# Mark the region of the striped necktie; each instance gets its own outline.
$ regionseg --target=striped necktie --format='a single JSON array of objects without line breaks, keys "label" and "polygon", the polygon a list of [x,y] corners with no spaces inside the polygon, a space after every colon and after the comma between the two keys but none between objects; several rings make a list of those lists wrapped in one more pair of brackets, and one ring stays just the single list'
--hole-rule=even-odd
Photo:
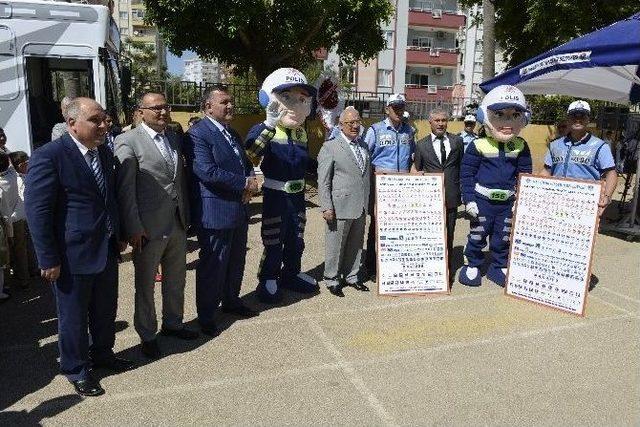
[{"label": "striped necktie", "polygon": [[357,139],[350,143],[356,159],[356,161],[361,171],[361,173],[364,173],[365,168],[364,159],[362,153],[358,144]]},{"label": "striped necktie", "polygon": [[101,167],[97,149],[91,149],[87,151],[90,158],[90,163],[93,174],[99,189],[104,199],[106,199],[106,188],[104,176]]},{"label": "striped necktie", "polygon": [[161,154],[172,171],[176,170],[175,169],[175,164],[172,153],[170,147],[167,143],[166,138],[163,134],[158,133],[155,137],[156,142],[157,140],[157,145],[161,153]]},{"label": "striped necktie", "polygon": [[[97,149],[91,149],[87,151],[90,159],[91,168],[95,179],[99,189],[106,203],[106,185],[104,175],[101,166],[99,158]],[[107,212],[106,219],[106,225],[109,236],[113,233],[113,227],[110,218]]]}]

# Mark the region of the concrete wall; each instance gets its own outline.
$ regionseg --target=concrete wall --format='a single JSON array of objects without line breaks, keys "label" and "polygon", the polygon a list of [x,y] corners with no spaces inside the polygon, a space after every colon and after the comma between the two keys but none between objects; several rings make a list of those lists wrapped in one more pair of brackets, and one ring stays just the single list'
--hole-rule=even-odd
[{"label": "concrete wall", "polygon": [[[522,131],[521,135],[528,143],[531,150],[534,164],[534,171],[538,171],[543,165],[543,158],[547,148],[547,144],[555,133],[555,127],[551,125],[529,125]],[[318,121],[313,121],[308,124],[309,149],[311,154],[315,159],[324,141],[324,132],[323,128]],[[240,136],[245,136],[250,128],[265,119],[263,115],[239,115],[232,121],[232,127],[239,132]],[[413,123],[417,130],[416,140],[423,138],[430,133],[430,127],[427,120],[418,120]],[[179,122],[186,131],[188,119],[195,114],[182,112],[172,112],[172,119]],[[453,121],[448,123],[448,131],[452,133],[458,133],[463,130],[463,122],[459,121]],[[364,125],[367,129],[375,120],[371,119],[364,119]]]}]

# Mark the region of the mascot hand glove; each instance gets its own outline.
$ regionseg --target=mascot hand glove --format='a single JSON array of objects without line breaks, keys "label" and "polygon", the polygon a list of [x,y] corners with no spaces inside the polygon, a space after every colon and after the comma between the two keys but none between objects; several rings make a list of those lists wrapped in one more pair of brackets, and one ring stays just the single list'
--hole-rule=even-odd
[{"label": "mascot hand glove", "polygon": [[279,122],[286,113],[286,110],[280,110],[280,103],[276,98],[272,98],[267,106],[266,111],[266,118],[263,123],[269,128],[274,129]]},{"label": "mascot hand glove", "polygon": [[478,217],[479,211],[478,207],[476,203],[477,202],[470,202],[465,205],[465,210],[471,217],[476,218]]}]

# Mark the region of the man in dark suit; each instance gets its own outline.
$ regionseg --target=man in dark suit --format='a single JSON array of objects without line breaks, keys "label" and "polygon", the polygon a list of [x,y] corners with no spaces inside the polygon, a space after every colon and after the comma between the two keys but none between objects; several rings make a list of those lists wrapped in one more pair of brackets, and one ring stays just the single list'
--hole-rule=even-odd
[{"label": "man in dark suit", "polygon": [[453,246],[453,240],[458,207],[461,203],[460,188],[460,167],[464,150],[462,138],[447,132],[448,114],[445,110],[435,109],[430,112],[429,121],[431,128],[431,134],[417,142],[414,160],[414,170],[429,173],[444,173],[445,199],[446,210],[447,244],[450,283],[452,282],[455,273],[451,267],[451,250]]},{"label": "man in dark suit", "polygon": [[199,322],[203,333],[212,336],[217,334],[214,316],[220,302],[224,312],[246,317],[256,316],[256,312],[243,305],[239,295],[245,264],[248,224],[246,205],[258,189],[251,164],[248,160],[242,147],[242,142],[237,132],[229,126],[233,116],[233,101],[225,86],[215,85],[204,93],[202,107],[205,117],[188,129],[185,141],[185,151],[192,168],[192,224],[196,228],[200,250],[200,256],[196,271],[196,302]]},{"label": "man in dark suit", "polygon": [[113,351],[117,302],[118,272],[117,256],[126,245],[118,242],[119,230],[118,207],[115,192],[115,163],[109,149],[103,145],[106,129],[106,114],[98,103],[88,98],[76,98],[69,104],[67,118],[68,133],[35,151],[30,161],[25,190],[25,206],[28,224],[43,278],[52,283],[57,305],[61,372],[71,381],[79,395],[94,396],[105,393],[99,383],[90,373],[91,365],[117,371],[124,371],[133,368],[132,362],[114,356]]}]

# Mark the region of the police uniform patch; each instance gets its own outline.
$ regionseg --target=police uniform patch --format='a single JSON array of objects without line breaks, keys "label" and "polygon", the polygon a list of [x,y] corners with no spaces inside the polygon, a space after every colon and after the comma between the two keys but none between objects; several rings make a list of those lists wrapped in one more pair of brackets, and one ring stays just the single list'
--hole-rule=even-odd
[{"label": "police uniform patch", "polygon": [[515,144],[513,140],[509,140],[511,141],[508,141],[506,146],[509,151],[513,151],[515,148]]},{"label": "police uniform patch", "polygon": [[297,140],[301,140],[303,135],[303,130],[301,128],[297,128],[295,131],[295,136]]}]

